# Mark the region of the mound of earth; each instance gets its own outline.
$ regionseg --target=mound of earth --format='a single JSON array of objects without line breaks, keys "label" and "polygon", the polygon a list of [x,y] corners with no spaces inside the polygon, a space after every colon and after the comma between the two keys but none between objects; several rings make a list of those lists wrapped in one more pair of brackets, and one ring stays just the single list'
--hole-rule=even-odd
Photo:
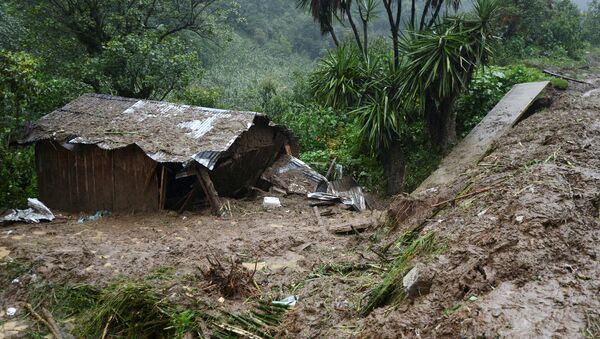
[{"label": "mound of earth", "polygon": [[460,183],[448,183],[468,188],[458,194],[465,196],[437,209],[429,208],[429,221],[416,225],[407,221],[400,225],[402,232],[419,227],[421,234],[433,233],[448,246],[443,254],[422,262],[433,277],[428,293],[402,302],[398,305],[376,309],[364,321],[360,336],[383,338],[410,337],[486,338],[505,337],[558,337],[571,338],[600,336],[600,216],[600,94],[585,95],[570,92],[557,99],[549,109],[537,113],[521,122],[505,136],[498,140],[485,158],[480,161],[476,169],[463,177]]}]

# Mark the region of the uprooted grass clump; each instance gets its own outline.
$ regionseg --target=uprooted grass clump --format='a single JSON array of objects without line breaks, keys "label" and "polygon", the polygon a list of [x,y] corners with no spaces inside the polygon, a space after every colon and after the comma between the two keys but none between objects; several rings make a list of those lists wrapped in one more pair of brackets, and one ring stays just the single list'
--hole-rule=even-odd
[{"label": "uprooted grass clump", "polygon": [[[45,282],[30,285],[26,296],[35,309],[42,307],[47,308],[59,323],[68,319],[75,319],[73,333],[77,337],[90,338],[113,337],[136,338],[148,337],[153,338],[183,338],[190,335],[194,337],[233,338],[241,337],[262,338],[272,338],[279,334],[281,324],[288,306],[275,304],[267,300],[254,300],[245,312],[229,312],[216,305],[197,303],[182,308],[167,298],[168,289],[152,286],[144,282],[120,282],[103,289],[84,284],[78,285],[64,285]],[[47,330],[41,325],[40,330]]]},{"label": "uprooted grass clump", "polygon": [[[389,270],[385,275],[382,282],[372,289],[365,298],[366,302],[362,307],[360,313],[363,315],[367,315],[376,308],[392,302],[398,302],[402,301],[405,295],[402,286],[402,278],[410,269],[414,259],[418,257],[421,258],[441,253],[445,248],[444,244],[436,239],[434,233],[430,233],[424,236],[416,238],[413,233],[409,233],[408,236],[402,236],[397,243],[402,245],[408,243],[392,262]],[[410,238],[410,242],[406,241]]]},{"label": "uprooted grass clump", "polygon": [[41,306],[48,307],[49,311],[55,316],[60,319],[66,319],[94,306],[97,303],[100,296],[101,290],[93,286],[85,284],[70,284],[64,285],[46,282],[32,283],[28,289],[27,293],[29,301],[33,304],[34,308]]},{"label": "uprooted grass clump", "polygon": [[172,305],[163,299],[147,284],[135,283],[123,283],[110,286],[101,293],[96,303],[83,314],[83,326],[77,334],[83,337],[104,337],[108,334],[120,337],[151,337],[156,338],[173,337],[175,333],[172,323],[172,315],[175,311]]},{"label": "uprooted grass clump", "polygon": [[253,272],[252,272],[246,268],[238,261],[233,259],[232,258],[228,268],[224,265],[215,257],[213,259],[207,257],[210,266],[206,271],[199,268],[204,279],[209,283],[208,287],[217,289],[221,295],[227,298],[238,297],[247,297],[252,295],[255,291],[254,276],[256,272],[256,267]]}]

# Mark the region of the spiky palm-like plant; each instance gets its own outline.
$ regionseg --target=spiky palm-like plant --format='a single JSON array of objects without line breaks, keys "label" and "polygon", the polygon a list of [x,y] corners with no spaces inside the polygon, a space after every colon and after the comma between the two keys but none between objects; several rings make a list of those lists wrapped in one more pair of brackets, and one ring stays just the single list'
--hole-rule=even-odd
[{"label": "spiky palm-like plant", "polygon": [[405,102],[410,105],[418,105],[424,114],[432,141],[441,151],[446,149],[456,140],[456,131],[455,124],[456,116],[452,109],[453,104],[460,92],[468,86],[476,67],[486,64],[491,53],[490,41],[492,37],[490,23],[500,5],[500,0],[476,0],[474,4],[474,14],[470,16],[464,16],[449,18],[427,31],[408,36],[404,42],[403,47],[406,63],[402,71],[404,78],[401,87],[401,93],[410,99]]}]

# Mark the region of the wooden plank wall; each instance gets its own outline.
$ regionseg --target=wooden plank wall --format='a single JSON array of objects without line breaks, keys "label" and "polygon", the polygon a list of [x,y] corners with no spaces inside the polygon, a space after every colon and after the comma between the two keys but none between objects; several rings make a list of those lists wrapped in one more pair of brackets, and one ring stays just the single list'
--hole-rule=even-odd
[{"label": "wooden plank wall", "polygon": [[158,209],[158,182],[156,174],[157,163],[145,155],[143,151],[136,146],[130,146],[125,148],[109,151],[101,149],[93,145],[77,145],[76,151],[69,151],[53,141],[41,141],[36,144],[36,163],[38,174],[38,182],[40,199],[52,209],[70,212],[95,212],[101,210],[106,210],[118,212],[132,212],[153,211]]}]

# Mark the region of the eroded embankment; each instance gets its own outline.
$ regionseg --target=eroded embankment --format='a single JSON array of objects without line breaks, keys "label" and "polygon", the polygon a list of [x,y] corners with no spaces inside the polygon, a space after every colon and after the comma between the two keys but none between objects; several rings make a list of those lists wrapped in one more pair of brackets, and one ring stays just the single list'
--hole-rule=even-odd
[{"label": "eroded embankment", "polygon": [[[395,290],[385,301],[396,305],[376,309],[367,317],[361,334],[366,337],[460,337],[494,337],[498,335],[513,337],[577,337],[599,335],[600,286],[598,258],[600,254],[600,94],[584,97],[579,93],[565,93],[551,107],[528,118],[495,143],[492,149],[471,174],[460,179],[469,184],[460,194],[467,197],[445,205],[434,214],[434,208],[429,209],[429,220],[421,224],[419,236],[434,234],[436,239],[446,245],[442,255],[413,259],[411,266],[422,260],[424,264],[423,273],[432,277],[431,287],[420,295],[410,298]],[[417,225],[409,222],[400,225],[402,233],[409,231]],[[400,279],[393,288],[402,284]]]}]

